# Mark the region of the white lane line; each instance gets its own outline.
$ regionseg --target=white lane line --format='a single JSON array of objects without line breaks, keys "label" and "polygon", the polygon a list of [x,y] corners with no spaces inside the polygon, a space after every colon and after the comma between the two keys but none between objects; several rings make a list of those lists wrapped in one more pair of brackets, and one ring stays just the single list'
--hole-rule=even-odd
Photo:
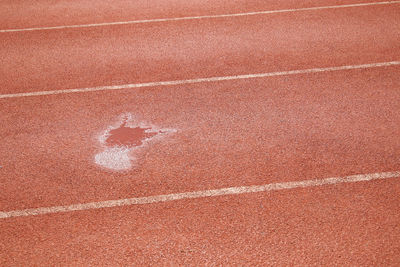
[{"label": "white lane line", "polygon": [[142,83],[105,86],[94,87],[73,89],[54,90],[9,94],[1,94],[0,99],[5,98],[12,98],[25,97],[38,96],[62,94],[79,93],[100,91],[117,90],[146,87],[167,86],[211,82],[245,79],[260,78],[278,76],[314,73],[335,71],[359,69],[375,68],[380,67],[386,67],[400,65],[400,61],[393,61],[389,62],[386,62],[356,65],[351,65],[332,67],[320,68],[316,68],[297,70],[264,73],[229,76],[212,77],[182,80],[166,81]]},{"label": "white lane line", "polygon": [[46,214],[87,210],[125,206],[138,205],[173,201],[185,199],[192,199],[208,197],[213,197],[229,195],[235,195],[249,193],[263,192],[279,190],[301,188],[346,183],[350,183],[383,179],[396,178],[400,177],[400,171],[396,171],[392,172],[388,172],[367,174],[363,174],[341,177],[337,177],[321,179],[289,182],[268,184],[264,185],[246,186],[225,188],[210,190],[190,192],[134,198],[116,200],[112,200],[62,206],[47,207],[10,211],[6,211],[0,212],[0,219],[25,216],[32,216]]},{"label": "white lane line", "polygon": [[296,12],[303,11],[321,10],[328,9],[359,7],[379,5],[385,5],[396,4],[400,3],[400,1],[386,1],[382,2],[376,2],[353,4],[328,6],[312,7],[305,8],[285,9],[280,10],[260,11],[242,13],[226,14],[214,15],[192,16],[172,18],[147,19],[115,22],[99,23],[88,24],[74,25],[54,26],[50,27],[35,27],[31,28],[11,29],[6,29],[0,30],[0,33],[13,32],[31,31],[48,30],[65,29],[72,28],[80,28],[95,27],[117,25],[135,24],[146,23],[164,22],[175,21],[187,20],[208,19],[218,18],[237,17],[243,16],[262,15],[278,13]]}]

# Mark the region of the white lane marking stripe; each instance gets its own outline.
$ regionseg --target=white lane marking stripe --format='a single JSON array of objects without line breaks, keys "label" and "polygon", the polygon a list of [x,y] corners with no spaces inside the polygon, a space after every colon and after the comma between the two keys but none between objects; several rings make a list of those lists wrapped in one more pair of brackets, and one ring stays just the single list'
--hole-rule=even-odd
[{"label": "white lane marking stripe", "polygon": [[70,89],[59,90],[41,91],[23,93],[7,94],[1,94],[0,99],[5,98],[10,98],[25,97],[38,96],[62,94],[77,93],[92,92],[97,91],[118,90],[134,88],[177,85],[198,83],[209,82],[213,82],[244,79],[261,78],[267,77],[289,75],[313,73],[347,70],[373,68],[400,65],[400,61],[393,61],[389,62],[375,63],[370,64],[352,65],[321,68],[316,68],[297,70],[275,72],[252,74],[229,76],[202,78],[182,80],[153,82],[119,85],[103,86],[86,88]]},{"label": "white lane marking stripe", "polygon": [[344,183],[350,183],[400,177],[400,171],[396,171],[390,172],[353,175],[349,176],[320,179],[267,184],[265,185],[246,186],[225,188],[210,190],[190,192],[134,198],[86,203],[63,206],[46,207],[20,210],[0,212],[0,219],[25,216],[31,216],[56,213],[77,211],[126,206],[165,202],[187,199],[192,199],[208,197],[212,197],[230,195],[235,195],[249,193],[263,192],[288,189],[311,187]]},{"label": "white lane marking stripe", "polygon": [[354,4],[340,5],[329,6],[311,7],[306,8],[284,9],[280,10],[260,11],[242,13],[226,14],[214,15],[192,16],[172,18],[149,19],[126,21],[114,22],[72,25],[57,26],[45,27],[21,28],[22,29],[8,29],[0,30],[0,33],[13,32],[31,31],[46,30],[51,30],[73,28],[78,28],[95,27],[117,25],[136,24],[145,23],[164,22],[185,20],[208,19],[216,18],[237,17],[244,16],[261,15],[278,13],[282,13],[304,11],[344,8],[359,7],[379,5],[383,5],[396,4],[400,3],[400,1],[385,1],[383,2],[375,2]]}]

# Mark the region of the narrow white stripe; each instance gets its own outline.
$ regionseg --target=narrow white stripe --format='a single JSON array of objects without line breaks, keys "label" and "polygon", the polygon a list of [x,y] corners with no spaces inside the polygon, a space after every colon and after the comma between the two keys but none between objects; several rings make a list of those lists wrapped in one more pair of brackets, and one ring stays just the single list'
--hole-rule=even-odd
[{"label": "narrow white stripe", "polygon": [[244,16],[261,15],[278,13],[282,13],[303,11],[307,11],[329,9],[345,8],[358,7],[378,5],[383,5],[396,4],[400,3],[400,1],[386,1],[382,2],[361,3],[357,4],[338,5],[330,6],[312,7],[306,8],[284,9],[280,10],[260,11],[242,13],[214,15],[192,16],[172,18],[149,19],[126,21],[117,22],[99,23],[88,24],[74,25],[70,25],[47,27],[21,28],[22,29],[8,29],[0,30],[0,33],[11,32],[33,31],[44,30],[51,30],[73,28],[78,28],[95,27],[104,26],[119,25],[134,24],[145,23],[164,22],[186,20],[207,19],[218,18],[235,17]]},{"label": "narrow white stripe", "polygon": [[44,214],[87,210],[125,206],[155,203],[166,202],[184,199],[190,199],[221,196],[228,195],[235,195],[249,193],[263,192],[288,189],[300,188],[345,183],[349,183],[382,179],[395,178],[400,177],[400,171],[396,171],[392,172],[388,172],[356,175],[341,177],[337,177],[320,179],[268,184],[264,185],[249,186],[233,187],[210,190],[190,192],[134,198],[86,203],[63,206],[46,207],[20,210],[0,212],[0,219],[25,216],[32,216]]},{"label": "narrow white stripe", "polygon": [[71,89],[57,90],[43,91],[9,94],[4,94],[0,95],[0,99],[5,98],[10,98],[25,97],[38,96],[62,94],[91,92],[98,91],[117,90],[133,88],[179,85],[208,82],[213,82],[244,79],[261,78],[267,77],[289,75],[313,73],[336,71],[358,69],[364,69],[400,65],[400,61],[393,61],[389,62],[375,63],[370,64],[352,65],[321,68],[316,68],[297,70],[264,73],[229,76],[202,78],[182,80],[153,82],[118,85],[104,86],[85,88]]}]

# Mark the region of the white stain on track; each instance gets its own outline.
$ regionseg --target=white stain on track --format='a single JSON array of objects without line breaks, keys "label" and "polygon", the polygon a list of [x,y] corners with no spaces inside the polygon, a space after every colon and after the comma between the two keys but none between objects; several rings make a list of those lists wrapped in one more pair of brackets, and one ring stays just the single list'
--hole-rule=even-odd
[{"label": "white stain on track", "polygon": [[130,155],[131,149],[124,147],[110,147],[112,148],[107,148],[102,152],[99,153],[95,155],[95,163],[105,168],[119,171],[124,170],[130,169],[132,166],[131,160],[133,160],[133,159]]},{"label": "white stain on track", "polygon": [[116,171],[122,171],[131,169],[134,165],[135,159],[134,152],[148,144],[149,141],[162,137],[169,133],[176,132],[176,129],[161,129],[153,125],[142,123],[134,123],[133,116],[129,113],[121,116],[121,118],[117,124],[117,125],[108,127],[106,131],[101,134],[98,139],[104,150],[95,155],[94,162],[98,165],[104,168]]}]

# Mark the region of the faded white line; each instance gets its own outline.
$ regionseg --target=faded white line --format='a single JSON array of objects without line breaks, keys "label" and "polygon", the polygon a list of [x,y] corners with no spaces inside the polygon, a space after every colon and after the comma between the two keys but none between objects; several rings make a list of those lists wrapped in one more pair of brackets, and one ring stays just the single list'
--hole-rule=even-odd
[{"label": "faded white line", "polygon": [[193,79],[169,81],[152,82],[144,83],[129,84],[105,86],[94,87],[73,89],[54,90],[9,94],[1,94],[0,99],[5,98],[13,98],[24,97],[39,96],[63,94],[92,92],[99,91],[117,90],[146,87],[167,86],[211,82],[245,79],[260,78],[289,75],[302,74],[325,72],[346,70],[361,69],[395,66],[400,65],[400,61],[392,61],[390,62],[374,63],[370,64],[352,65],[321,68],[316,68],[297,70],[275,72],[229,76],[225,76]]},{"label": "faded white line", "polygon": [[247,186],[225,188],[210,190],[190,192],[134,198],[86,203],[63,206],[45,207],[21,210],[7,211],[0,212],[0,219],[25,216],[32,216],[46,214],[87,210],[125,206],[138,205],[173,201],[185,199],[191,199],[222,196],[229,195],[235,195],[249,193],[263,192],[288,189],[302,188],[345,183],[350,183],[375,180],[383,179],[396,178],[400,177],[400,171],[395,171],[393,172],[389,172],[366,174],[353,175],[349,176],[310,180],[267,184],[263,185]]},{"label": "faded white line", "polygon": [[396,4],[400,3],[400,1],[385,1],[383,2],[376,2],[353,4],[328,6],[312,7],[305,8],[285,9],[280,10],[260,11],[242,13],[226,14],[214,15],[192,16],[171,18],[148,19],[114,22],[100,23],[73,25],[53,26],[49,27],[36,27],[30,28],[12,29],[8,29],[0,30],[0,33],[13,32],[31,31],[48,30],[52,30],[74,28],[81,28],[94,27],[107,26],[118,25],[135,24],[146,23],[165,22],[187,20],[210,19],[217,18],[238,17],[243,16],[262,15],[278,13],[296,12],[303,11],[321,10],[328,9],[359,7],[379,5],[385,5]]}]

